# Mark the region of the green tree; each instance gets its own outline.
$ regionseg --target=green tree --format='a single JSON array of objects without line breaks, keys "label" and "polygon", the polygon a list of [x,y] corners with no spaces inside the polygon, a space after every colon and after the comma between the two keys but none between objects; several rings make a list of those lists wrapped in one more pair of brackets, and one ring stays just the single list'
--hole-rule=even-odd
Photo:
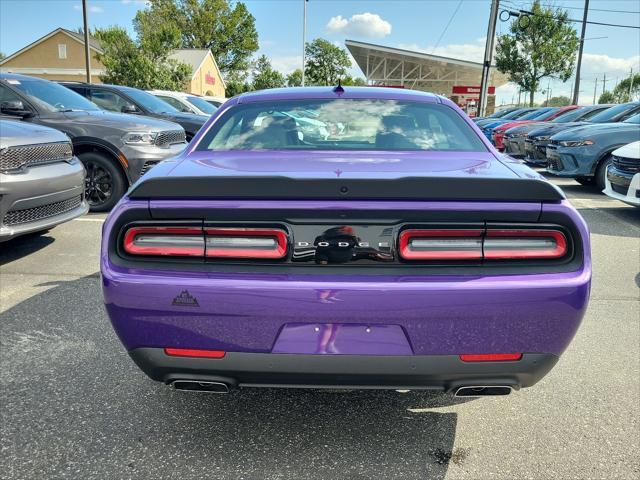
[{"label": "green tree", "polygon": [[629,102],[640,97],[640,74],[636,74],[632,77],[630,76],[619,82],[613,90],[613,95],[616,102],[620,103]]},{"label": "green tree", "polygon": [[542,104],[542,106],[547,107],[558,107],[567,106],[571,104],[571,100],[569,97],[565,96],[558,96],[556,97],[552,97],[547,101],[545,100]]},{"label": "green tree", "polygon": [[259,90],[263,89],[285,87],[285,78],[283,74],[273,69],[271,63],[266,55],[262,55],[254,62],[252,74],[253,75],[252,86],[254,90]]},{"label": "green tree", "polygon": [[236,71],[234,72],[228,73],[225,77],[226,88],[225,91],[227,97],[232,97],[248,91],[252,91],[252,85],[247,81],[248,75],[248,71]]},{"label": "green tree", "polygon": [[347,69],[351,67],[351,62],[345,50],[323,39],[317,39],[306,45],[306,55],[305,78],[307,84],[314,85],[321,85],[328,86],[337,84],[339,79],[346,75]]},{"label": "green tree", "polygon": [[499,71],[508,74],[513,82],[517,84],[523,91],[529,92],[529,103],[532,107],[535,92],[539,90],[542,79],[549,77],[558,79],[564,82],[572,75],[579,41],[577,34],[569,21],[567,12],[559,8],[543,8],[539,0],[535,1],[529,10],[533,13],[528,16],[528,22],[515,19],[510,26],[510,33],[498,37],[495,62]]},{"label": "green tree", "polygon": [[367,85],[366,80],[360,77],[356,77],[354,78],[349,75],[347,75],[341,80],[341,84],[345,86],[365,86]]},{"label": "green tree", "polygon": [[170,44],[174,48],[187,48],[210,49],[221,71],[225,74],[235,71],[242,71],[248,69],[250,57],[258,50],[258,36],[255,24],[255,19],[249,12],[244,3],[225,0],[148,0],[148,6],[143,10],[138,11],[134,20],[134,26],[142,45]]},{"label": "green tree", "polygon": [[613,92],[609,91],[604,91],[600,96],[598,100],[599,105],[600,104],[608,104],[615,103],[615,96]]},{"label": "green tree", "polygon": [[297,69],[287,75],[286,80],[287,86],[290,87],[297,87],[302,85],[302,69]]},{"label": "green tree", "polygon": [[112,27],[104,29],[97,29],[91,34],[101,42],[102,53],[97,53],[96,57],[105,67],[106,73],[100,77],[103,82],[134,87],[142,89],[152,89],[183,90],[191,74],[191,66],[167,58],[169,50],[162,52],[158,45],[150,52],[132,40],[124,29],[120,27]]}]

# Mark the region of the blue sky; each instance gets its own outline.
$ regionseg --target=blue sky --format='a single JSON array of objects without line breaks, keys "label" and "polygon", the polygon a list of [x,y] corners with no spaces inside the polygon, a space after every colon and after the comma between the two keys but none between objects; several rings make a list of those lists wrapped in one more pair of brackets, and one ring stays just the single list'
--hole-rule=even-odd
[{"label": "blue sky", "polygon": [[[490,0],[464,0],[453,17],[460,0],[310,0],[308,4],[308,39],[323,37],[342,46],[347,38],[472,60],[482,60],[490,4]],[[607,88],[629,73],[629,69],[640,70],[640,30],[588,25],[585,46],[580,103],[592,103],[595,79],[599,78],[597,93],[601,93],[603,73],[607,75]],[[82,25],[81,0],[0,0],[0,52],[10,54],[59,26],[74,29]],[[302,0],[245,0],[247,6],[256,19],[262,53],[268,54],[276,68],[287,73],[301,64]],[[91,27],[124,26],[133,34],[131,22],[137,10],[144,7],[145,2],[138,0],[89,0],[90,10],[89,19]],[[640,26],[640,3],[636,0],[591,0],[589,20],[593,21]],[[583,0],[547,0],[543,2],[569,8],[571,18],[581,19]],[[510,101],[517,89],[512,86],[505,86],[498,90],[498,103]],[[551,82],[552,95],[570,93],[572,80],[565,84]],[[522,0],[501,0],[504,6],[529,6],[530,2]],[[498,32],[507,30],[509,24],[498,22]],[[363,75],[355,66],[352,73]],[[451,18],[451,23],[445,32],[445,27]]]}]

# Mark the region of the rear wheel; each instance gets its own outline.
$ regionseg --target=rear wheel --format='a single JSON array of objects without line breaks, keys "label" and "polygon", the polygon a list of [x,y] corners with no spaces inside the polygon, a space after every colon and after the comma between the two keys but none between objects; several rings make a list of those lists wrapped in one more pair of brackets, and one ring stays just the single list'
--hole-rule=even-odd
[{"label": "rear wheel", "polygon": [[603,159],[598,166],[595,175],[595,182],[597,187],[600,192],[605,188],[606,184],[606,180],[607,170],[608,166],[612,163],[612,157],[613,156],[609,155]]},{"label": "rear wheel", "polygon": [[594,184],[594,178],[592,177],[578,177],[574,179],[582,185],[586,185],[585,186]]},{"label": "rear wheel", "polygon": [[100,153],[94,152],[88,152],[78,155],[79,159],[83,162],[86,170],[85,187],[85,195],[91,211],[98,212],[109,211],[123,195],[126,189],[126,182],[122,173],[113,160]]}]

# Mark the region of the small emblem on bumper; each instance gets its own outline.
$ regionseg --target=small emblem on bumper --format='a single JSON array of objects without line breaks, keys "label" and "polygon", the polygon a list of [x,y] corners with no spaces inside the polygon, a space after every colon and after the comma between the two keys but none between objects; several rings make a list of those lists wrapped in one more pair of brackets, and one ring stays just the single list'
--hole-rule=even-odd
[{"label": "small emblem on bumper", "polygon": [[199,304],[196,298],[191,295],[187,290],[183,290],[179,295],[174,298],[172,304],[173,306],[194,307],[199,307]]}]

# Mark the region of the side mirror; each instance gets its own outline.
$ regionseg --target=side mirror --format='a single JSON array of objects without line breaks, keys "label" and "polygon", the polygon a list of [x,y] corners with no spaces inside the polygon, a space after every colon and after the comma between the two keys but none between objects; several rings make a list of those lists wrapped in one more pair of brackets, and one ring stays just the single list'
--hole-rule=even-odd
[{"label": "side mirror", "polygon": [[0,103],[0,112],[7,115],[18,116],[24,118],[29,117],[33,115],[31,111],[25,108],[23,102],[19,100],[11,100]]},{"label": "side mirror", "polygon": [[124,113],[131,114],[135,114],[139,113],[139,111],[135,105],[131,104],[127,104],[121,107],[121,112]]}]

